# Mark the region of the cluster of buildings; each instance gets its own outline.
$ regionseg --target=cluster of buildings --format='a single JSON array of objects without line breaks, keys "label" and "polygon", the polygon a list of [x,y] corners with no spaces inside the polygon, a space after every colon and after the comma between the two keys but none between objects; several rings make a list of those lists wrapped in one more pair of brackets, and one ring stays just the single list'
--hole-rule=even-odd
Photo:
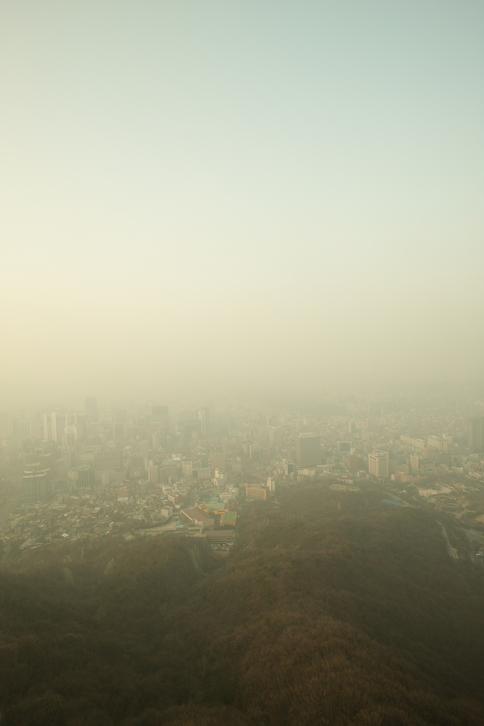
[{"label": "cluster of buildings", "polygon": [[5,542],[42,546],[54,540],[99,537],[117,530],[127,536],[158,534],[188,534],[216,541],[216,535],[224,546],[236,535],[237,511],[248,501],[266,501],[281,487],[293,486],[312,478],[336,480],[341,486],[358,487],[375,478],[397,487],[415,485],[429,475],[465,476],[478,489],[484,481],[484,416],[478,415],[483,405],[472,400],[419,398],[408,396],[353,396],[342,394],[326,401],[320,410],[304,407],[266,406],[255,404],[224,404],[180,409],[144,402],[124,406],[99,408],[96,399],[88,398],[81,410],[55,409],[5,413],[1,414],[0,482],[0,528]]}]

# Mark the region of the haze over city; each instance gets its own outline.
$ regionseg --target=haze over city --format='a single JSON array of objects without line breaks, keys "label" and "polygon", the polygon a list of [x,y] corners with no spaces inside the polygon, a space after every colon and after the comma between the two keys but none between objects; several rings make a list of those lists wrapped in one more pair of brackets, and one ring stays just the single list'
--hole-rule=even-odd
[{"label": "haze over city", "polygon": [[410,726],[482,726],[484,722],[484,196],[484,3],[480,0],[404,0],[0,0],[0,722],[9,726]]},{"label": "haze over city", "polygon": [[148,396],[166,402],[168,395],[212,395],[217,391],[318,390],[323,385],[481,380],[484,365],[483,312],[483,81],[482,2],[241,2],[58,2],[1,2],[1,240],[1,394],[5,405],[81,401],[87,396]]}]

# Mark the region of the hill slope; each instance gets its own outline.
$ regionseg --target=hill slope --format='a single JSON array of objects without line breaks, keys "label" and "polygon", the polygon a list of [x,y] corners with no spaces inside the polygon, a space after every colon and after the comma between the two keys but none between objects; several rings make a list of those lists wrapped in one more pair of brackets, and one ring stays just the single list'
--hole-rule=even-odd
[{"label": "hill slope", "polygon": [[0,613],[3,625],[0,649],[0,708],[5,724],[66,724],[181,725],[256,724],[386,726],[484,724],[481,678],[484,664],[484,580],[475,567],[450,560],[439,525],[431,516],[413,509],[386,506],[379,492],[342,493],[309,486],[281,496],[279,507],[259,505],[241,527],[245,546],[217,569],[202,546],[190,542],[155,540],[125,544],[114,539],[92,547],[64,548],[49,553],[49,561],[23,561],[23,574],[3,573],[0,580]]}]

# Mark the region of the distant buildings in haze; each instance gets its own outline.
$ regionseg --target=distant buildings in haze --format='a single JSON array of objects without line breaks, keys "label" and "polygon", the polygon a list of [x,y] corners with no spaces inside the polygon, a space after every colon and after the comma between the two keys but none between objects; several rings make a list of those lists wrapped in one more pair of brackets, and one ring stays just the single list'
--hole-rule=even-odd
[{"label": "distant buildings in haze", "polygon": [[368,472],[380,479],[386,479],[390,476],[389,456],[389,452],[384,452],[380,453],[376,452],[368,455]]},{"label": "distant buildings in haze", "polygon": [[476,417],[468,420],[468,443],[470,448],[475,451],[480,451],[484,450],[484,416],[482,417]]},{"label": "distant buildings in haze", "polygon": [[300,434],[296,440],[296,460],[299,467],[309,467],[321,464],[321,437],[313,434]]}]

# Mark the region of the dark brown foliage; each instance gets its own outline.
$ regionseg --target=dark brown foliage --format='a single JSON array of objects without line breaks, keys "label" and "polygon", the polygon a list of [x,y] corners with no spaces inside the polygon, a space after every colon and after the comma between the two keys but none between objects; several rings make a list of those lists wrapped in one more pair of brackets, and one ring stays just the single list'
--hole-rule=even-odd
[{"label": "dark brown foliage", "polygon": [[[23,573],[0,573],[0,711],[7,726],[28,725],[216,726],[295,725],[406,726],[484,724],[484,702],[481,683],[484,661],[484,579],[473,565],[453,562],[447,554],[441,531],[432,513],[383,505],[381,492],[342,493],[313,486],[283,495],[279,507],[257,506],[242,529],[243,546],[218,569],[204,546],[192,541],[155,540],[127,544],[114,537],[92,546],[64,547],[22,562]],[[69,569],[74,585],[62,570]]]}]

